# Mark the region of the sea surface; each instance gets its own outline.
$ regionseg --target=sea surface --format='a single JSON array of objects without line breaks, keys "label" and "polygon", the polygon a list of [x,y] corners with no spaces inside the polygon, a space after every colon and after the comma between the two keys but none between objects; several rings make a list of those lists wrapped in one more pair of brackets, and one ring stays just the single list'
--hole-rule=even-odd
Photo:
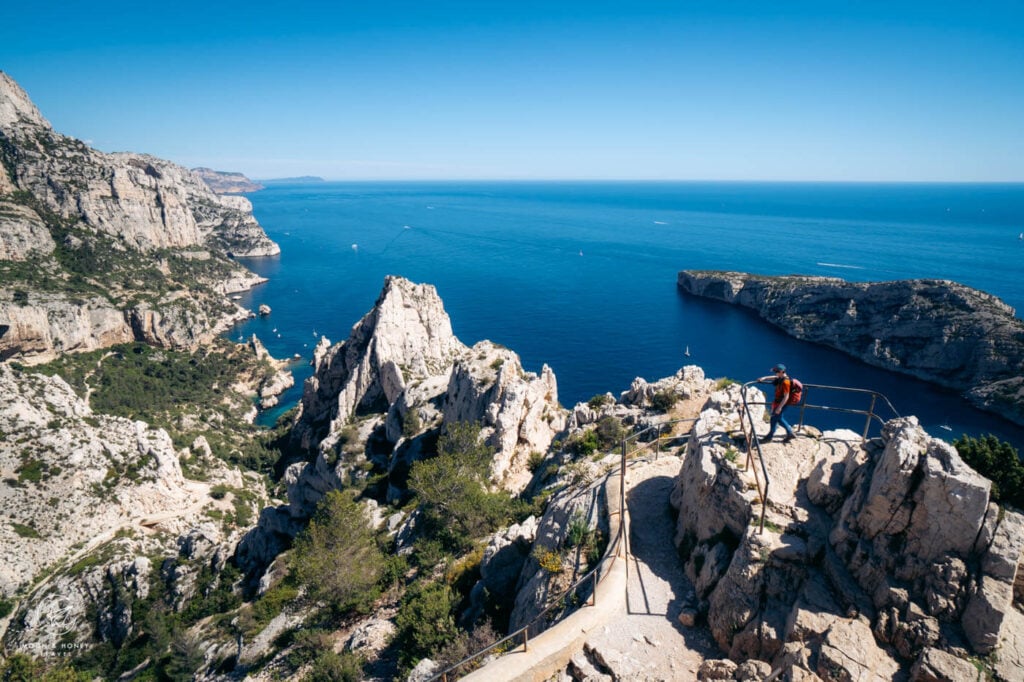
[{"label": "sea surface", "polygon": [[[276,357],[302,356],[294,366],[299,385],[285,396],[281,408],[260,417],[267,424],[298,400],[313,348],[320,335],[339,343],[375,302],[387,274],[436,285],[459,339],[468,346],[486,338],[518,352],[528,372],[549,364],[557,376],[560,402],[568,408],[599,393],[625,391],[636,376],[652,381],[670,375],[686,364],[699,364],[709,376],[747,381],[765,375],[773,364],[783,362],[805,383],[862,388],[884,393],[898,413],[916,415],[931,434],[951,440],[962,433],[995,433],[1024,451],[1024,429],[970,407],[956,393],[865,365],[836,351],[795,340],[747,310],[682,294],[675,285],[679,269],[720,269],[758,273],[828,275],[855,281],[931,278],[951,279],[996,295],[1020,312],[1024,301],[1024,184],[887,184],[663,182],[347,182],[274,185],[250,195],[256,217],[283,251],[279,257],[243,260],[248,267],[271,280],[245,294],[239,302],[253,309],[266,302],[273,314],[241,324],[229,333],[234,340],[255,333]],[[836,413],[808,412],[807,423],[863,430],[864,419]]]}]

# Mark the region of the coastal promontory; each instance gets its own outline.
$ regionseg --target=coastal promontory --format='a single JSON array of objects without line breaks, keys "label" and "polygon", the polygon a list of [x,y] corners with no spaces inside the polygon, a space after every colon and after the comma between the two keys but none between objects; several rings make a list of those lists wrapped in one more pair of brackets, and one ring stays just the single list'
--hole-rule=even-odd
[{"label": "coastal promontory", "polygon": [[264,185],[253,181],[240,172],[219,171],[204,167],[197,167],[192,170],[217,194],[237,194],[257,191],[264,189]]},{"label": "coastal promontory", "polygon": [[746,307],[757,312],[759,316],[797,338],[838,349],[869,364],[962,391],[973,404],[1024,425],[1024,322],[1015,316],[1015,310],[993,295],[951,281],[926,279],[879,282],[849,282],[838,278],[803,276],[765,276],[735,271],[680,271],[677,286],[685,292]]}]

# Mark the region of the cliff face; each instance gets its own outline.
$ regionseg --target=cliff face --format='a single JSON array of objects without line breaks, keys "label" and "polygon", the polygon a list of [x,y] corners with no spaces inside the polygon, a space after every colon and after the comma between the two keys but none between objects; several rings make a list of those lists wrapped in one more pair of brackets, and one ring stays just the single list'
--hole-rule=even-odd
[{"label": "cliff face", "polygon": [[249,213],[251,207],[232,198],[223,200],[212,192],[199,175],[180,166],[148,155],[127,153],[107,154],[92,149],[80,141],[55,132],[22,90],[8,75],[0,73],[0,144],[8,188],[29,193],[45,209],[66,220],[79,221],[120,241],[126,247],[144,250],[190,247],[206,244],[226,244],[238,256],[272,255],[279,252]]},{"label": "cliff face", "polygon": [[208,168],[201,167],[192,169],[216,194],[235,194],[258,191],[264,189],[263,185],[251,180],[241,173],[237,172],[230,172],[218,171]]},{"label": "cliff face", "polygon": [[853,283],[834,278],[793,276],[767,277],[735,272],[680,271],[677,286],[685,292],[745,306],[795,337],[833,347],[871,364],[964,391],[967,397],[977,405],[1024,425],[1024,322],[1014,317],[1014,310],[992,295],[949,281],[929,280]]},{"label": "cliff face", "polygon": [[233,261],[231,256],[260,256],[280,253],[253,217],[250,203],[244,197],[215,195],[193,171],[148,155],[123,153],[107,154],[91,149],[81,141],[56,133],[20,87],[0,71],[0,323],[7,328],[0,336],[0,356],[30,363],[48,360],[63,352],[96,348],[133,339],[176,348],[194,348],[247,313],[224,298],[226,293],[251,287],[262,280]]},{"label": "cliff face", "polygon": [[[1023,630],[1021,579],[1024,573],[1024,515],[989,502],[991,483],[968,467],[950,445],[927,434],[913,417],[888,421],[879,438],[863,443],[852,431],[829,431],[816,438],[802,437],[790,445],[763,445],[770,484],[764,533],[757,529],[762,504],[749,471],[729,460],[735,444],[727,435],[737,429],[734,404],[741,398],[733,387],[730,394],[709,402],[695,427],[671,499],[678,513],[676,541],[695,589],[690,608],[705,615],[717,644],[732,660],[760,659],[788,672],[785,679],[809,679],[808,672],[826,679],[922,679],[974,679],[978,672],[960,663],[970,655],[987,655],[999,646],[998,679],[1018,679],[1024,662],[1018,642]],[[920,672],[931,667],[944,671],[930,677]]]}]

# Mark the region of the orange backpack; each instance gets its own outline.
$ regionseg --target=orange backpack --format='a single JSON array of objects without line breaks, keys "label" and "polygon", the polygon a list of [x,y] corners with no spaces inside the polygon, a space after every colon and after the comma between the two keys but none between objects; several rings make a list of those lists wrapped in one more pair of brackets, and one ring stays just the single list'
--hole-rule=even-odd
[{"label": "orange backpack", "polygon": [[789,405],[795,405],[800,403],[803,397],[803,392],[804,388],[802,383],[797,379],[790,377],[791,385],[789,396],[787,403]]}]

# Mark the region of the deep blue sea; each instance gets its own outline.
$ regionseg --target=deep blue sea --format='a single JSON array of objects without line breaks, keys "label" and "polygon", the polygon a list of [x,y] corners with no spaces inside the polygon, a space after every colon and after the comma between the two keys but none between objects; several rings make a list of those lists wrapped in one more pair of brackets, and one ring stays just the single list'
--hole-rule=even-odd
[{"label": "deep blue sea", "polygon": [[[271,281],[245,294],[241,303],[254,309],[262,302],[272,306],[271,316],[252,320],[231,331],[231,338],[256,333],[276,357],[303,356],[295,368],[299,386],[284,397],[289,406],[297,400],[316,338],[345,341],[353,325],[373,306],[388,273],[436,285],[457,335],[467,346],[487,338],[517,351],[526,370],[538,371],[545,362],[557,373],[560,403],[570,407],[599,393],[624,391],[635,376],[653,380],[672,374],[685,364],[701,364],[708,376],[752,380],[780,361],[804,382],[874,389],[886,395],[901,414],[915,414],[932,434],[942,437],[993,432],[1024,450],[1024,430],[971,408],[954,393],[868,366],[841,353],[795,340],[743,309],[683,295],[675,281],[681,269],[724,269],[766,274],[830,275],[858,281],[915,278],[949,278],[996,295],[1019,311],[1024,310],[1024,184],[883,184],[659,182],[366,182],[275,185],[250,195],[256,217],[282,249],[282,256],[243,261]],[[816,426],[862,428],[863,421],[819,413],[807,416]]]}]

